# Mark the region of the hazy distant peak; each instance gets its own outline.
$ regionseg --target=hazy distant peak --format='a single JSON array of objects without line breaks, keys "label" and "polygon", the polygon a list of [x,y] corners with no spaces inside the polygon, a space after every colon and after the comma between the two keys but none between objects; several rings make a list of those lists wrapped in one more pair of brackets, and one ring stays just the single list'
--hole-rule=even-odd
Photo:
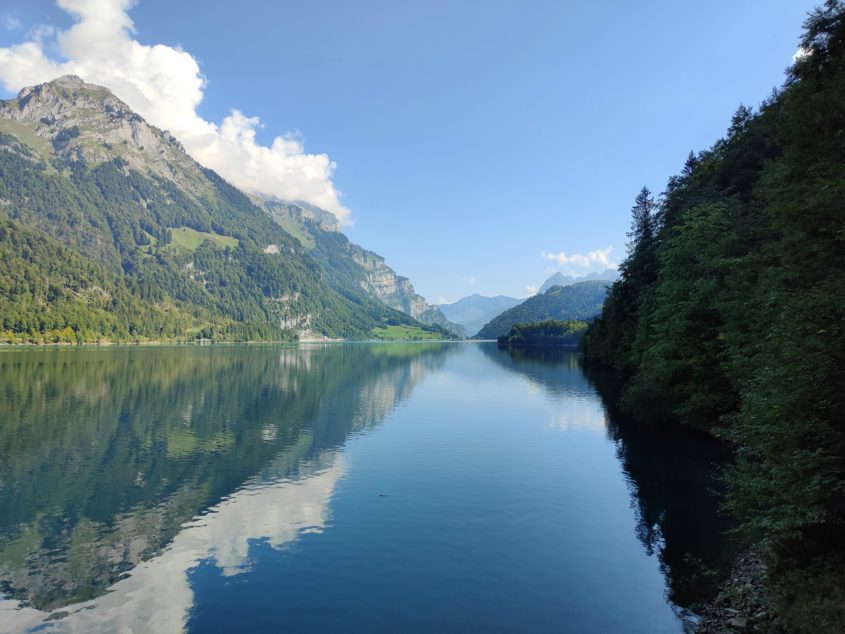
[{"label": "hazy distant peak", "polygon": [[464,326],[469,334],[473,334],[488,322],[506,310],[519,304],[522,300],[502,295],[494,297],[488,297],[474,292],[472,295],[462,298],[450,304],[444,304],[439,307],[449,320]]},{"label": "hazy distant peak", "polygon": [[613,281],[617,279],[619,272],[615,269],[606,269],[601,272],[593,272],[580,276],[575,276],[567,275],[557,272],[550,276],[541,286],[538,291],[538,294],[543,294],[554,286],[566,286],[583,281],[594,280],[598,280]]}]

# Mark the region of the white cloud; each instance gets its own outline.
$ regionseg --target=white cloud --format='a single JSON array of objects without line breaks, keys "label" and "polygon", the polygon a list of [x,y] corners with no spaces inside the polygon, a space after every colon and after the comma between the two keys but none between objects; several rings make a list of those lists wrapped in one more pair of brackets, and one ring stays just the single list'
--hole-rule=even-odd
[{"label": "white cloud", "polygon": [[812,54],[812,49],[806,49],[803,47],[799,47],[793,55],[792,58],[793,63],[804,59]]},{"label": "white cloud", "polygon": [[542,258],[555,262],[560,266],[571,266],[586,270],[591,268],[600,267],[604,269],[613,268],[617,268],[618,265],[610,259],[610,255],[613,249],[612,245],[602,249],[597,249],[586,254],[576,253],[568,254],[564,252],[554,253],[541,252]]},{"label": "white cloud", "polygon": [[[220,575],[229,577],[248,571],[250,564],[250,545],[262,540],[277,551],[295,542],[304,534],[322,533],[329,526],[330,506],[337,484],[346,475],[347,467],[342,455],[327,451],[314,460],[301,464],[299,478],[267,482],[258,477],[248,480],[242,488],[181,527],[180,531],[162,553],[138,565],[127,575],[109,588],[109,592],[94,600],[66,606],[67,616],[53,622],[50,632],[177,632],[182,630],[195,601],[189,575],[199,564],[215,565]],[[50,614],[0,596],[0,622],[11,627],[8,631],[35,631]]]},{"label": "white cloud", "polygon": [[[205,120],[196,111],[203,98],[206,81],[195,58],[183,49],[160,44],[146,45],[134,39],[135,29],[128,12],[136,0],[57,0],[58,6],[72,15],[76,23],[66,31],[35,29],[30,40],[0,50],[0,78],[7,90],[15,92],[26,86],[45,82],[65,74],[75,74],[89,82],[107,87],[151,123],[174,134],[197,161],[213,169],[237,186],[252,192],[272,195],[289,200],[303,200],[331,212],[343,222],[349,221],[350,211],[340,203],[340,193],[331,181],[335,165],[326,154],[307,154],[301,141],[289,135],[276,136],[269,146],[256,143],[256,131],[261,125],[259,118],[247,116],[235,108],[220,124]],[[55,46],[64,61],[51,57],[50,52]]]},{"label": "white cloud", "polygon": [[475,286],[478,282],[478,278],[474,275],[469,275],[466,279],[467,284],[471,286]]},{"label": "white cloud", "polygon": [[22,29],[23,26],[21,22],[17,17],[7,14],[2,17],[1,21],[4,28],[9,31],[14,31]]},{"label": "white cloud", "polygon": [[533,295],[537,294],[538,288],[536,285],[526,285],[525,290],[526,296],[533,296]]}]

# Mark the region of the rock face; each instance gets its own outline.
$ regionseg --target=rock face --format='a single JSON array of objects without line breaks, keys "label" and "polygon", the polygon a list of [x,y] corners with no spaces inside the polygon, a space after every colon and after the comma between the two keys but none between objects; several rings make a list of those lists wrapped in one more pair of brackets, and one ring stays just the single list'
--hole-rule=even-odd
[{"label": "rock face", "polygon": [[334,232],[340,232],[340,224],[334,215],[307,202],[301,201],[288,202],[273,198],[258,199],[260,204],[275,218],[280,220],[289,219],[300,223],[311,222],[317,225],[321,231]]},{"label": "rock face", "polygon": [[464,330],[456,324],[451,323],[436,306],[431,305],[417,293],[409,279],[398,275],[389,267],[381,256],[350,243],[352,260],[364,270],[365,274],[360,285],[370,294],[390,307],[401,311],[428,325],[438,325],[456,334],[465,336]]},{"label": "rock face", "polygon": [[416,293],[414,287],[407,278],[399,276],[387,265],[382,257],[372,252],[351,248],[351,258],[367,273],[360,285],[367,291],[389,305],[417,318],[432,308],[421,296]]},{"label": "rock face", "polygon": [[264,205],[269,214],[290,233],[296,236],[323,265],[330,282],[338,286],[354,284],[369,296],[378,300],[387,306],[400,311],[427,325],[437,325],[458,336],[467,336],[463,327],[448,320],[439,308],[430,304],[416,292],[410,280],[398,274],[387,265],[383,257],[349,241],[341,231],[333,215],[318,208],[298,202],[265,201]]}]

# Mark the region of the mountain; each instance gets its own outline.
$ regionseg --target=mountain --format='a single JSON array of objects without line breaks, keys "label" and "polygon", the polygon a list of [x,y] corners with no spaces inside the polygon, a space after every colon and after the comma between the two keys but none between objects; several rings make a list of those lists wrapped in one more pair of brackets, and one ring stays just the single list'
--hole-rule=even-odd
[{"label": "mountain", "polygon": [[[319,260],[243,193],[192,159],[173,136],[150,125],[106,89],[67,75],[46,84],[23,89],[15,99],[0,101],[0,250],[4,273],[0,278],[0,333],[5,341],[111,341],[202,338],[235,340],[292,338],[296,336],[369,337],[375,327],[387,324],[421,325],[413,318],[367,295],[328,280]],[[302,206],[324,225],[329,220]]]},{"label": "mountain", "polygon": [[430,305],[417,293],[409,280],[395,273],[386,263],[383,257],[351,242],[339,229],[333,215],[307,203],[278,201],[273,199],[265,199],[262,204],[271,217],[290,234],[296,237],[307,252],[322,265],[327,282],[340,293],[356,301],[361,297],[374,298],[389,307],[409,315],[423,324],[441,328],[457,336],[464,337],[467,331],[459,324],[451,322],[437,306]]},{"label": "mountain", "polygon": [[519,304],[522,300],[501,295],[493,297],[489,297],[478,294],[474,294],[449,304],[442,304],[438,307],[448,319],[464,327],[467,333],[472,334],[476,333],[487,323],[506,310]]},{"label": "mountain", "polygon": [[616,269],[607,269],[599,273],[595,272],[580,276],[571,276],[556,272],[545,281],[541,286],[538,292],[540,294],[544,293],[554,286],[567,286],[578,282],[594,280],[614,281],[618,278],[618,273]]},{"label": "mountain", "polygon": [[564,321],[577,320],[582,321],[591,319],[600,313],[610,282],[605,280],[590,280],[566,286],[554,286],[544,293],[530,297],[522,303],[504,312],[484,326],[474,337],[480,339],[494,339],[507,334],[515,324],[527,324],[550,320],[559,320]]}]

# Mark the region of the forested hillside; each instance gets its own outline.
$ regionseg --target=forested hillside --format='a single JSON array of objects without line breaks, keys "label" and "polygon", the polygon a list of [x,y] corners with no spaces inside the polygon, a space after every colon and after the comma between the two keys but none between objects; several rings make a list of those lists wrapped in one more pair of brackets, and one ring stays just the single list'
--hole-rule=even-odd
[{"label": "forested hillside", "polygon": [[562,287],[554,286],[544,293],[532,296],[520,304],[502,313],[483,327],[474,338],[481,339],[494,339],[506,334],[515,324],[529,324],[549,320],[561,320],[565,321],[576,320],[583,321],[591,319],[599,313],[606,295],[609,281],[591,280]]},{"label": "forested hillside", "polygon": [[768,581],[784,625],[789,631],[845,632],[845,326],[845,3],[831,0],[807,20],[801,49],[783,87],[770,95],[756,111],[740,106],[725,137],[705,151],[690,155],[680,174],[670,179],[664,195],[656,199],[645,188],[636,199],[628,256],[597,320],[583,339],[587,357],[629,374],[623,407],[646,420],[692,425],[724,438],[736,446],[736,463],[730,472],[726,508],[739,519],[743,535],[751,542],[764,540],[771,558]]},{"label": "forested hillside", "polygon": [[368,337],[374,328],[392,323],[418,325],[416,321],[370,297],[345,295],[323,281],[321,268],[303,247],[242,193],[192,160],[173,137],[152,127],[104,88],[87,84],[74,77],[65,77],[21,92],[17,99],[0,102],[0,247],[5,272],[0,281],[0,333],[6,342],[80,342],[206,338],[231,340],[288,339],[304,333],[342,337]]}]

